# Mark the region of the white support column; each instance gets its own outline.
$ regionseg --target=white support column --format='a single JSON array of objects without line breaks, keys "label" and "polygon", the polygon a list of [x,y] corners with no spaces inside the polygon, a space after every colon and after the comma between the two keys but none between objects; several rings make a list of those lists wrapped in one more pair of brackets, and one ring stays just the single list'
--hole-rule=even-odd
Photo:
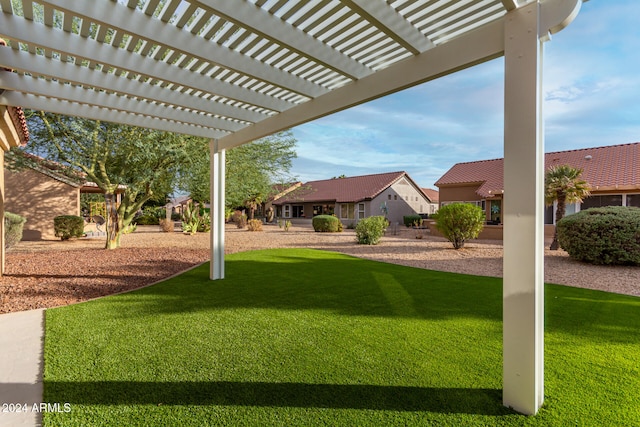
[{"label": "white support column", "polygon": [[540,3],[534,2],[508,13],[505,25],[505,71],[504,198],[503,353],[503,404],[519,412],[532,415],[537,413],[544,400],[544,199],[544,145],[542,103],[542,43],[539,30],[541,20]]},{"label": "white support column", "polygon": [[210,188],[211,210],[211,245],[210,280],[224,279],[224,257],[225,207],[225,150],[219,150],[217,140],[211,140],[209,144],[210,156]]}]

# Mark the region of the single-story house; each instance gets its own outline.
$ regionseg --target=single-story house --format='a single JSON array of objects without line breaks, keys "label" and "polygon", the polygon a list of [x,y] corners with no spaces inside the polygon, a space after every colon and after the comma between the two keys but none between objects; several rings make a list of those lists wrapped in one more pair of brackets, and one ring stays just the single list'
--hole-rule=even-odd
[{"label": "single-story house", "polygon": [[[584,170],[581,176],[591,187],[591,195],[581,203],[567,205],[566,214],[574,213],[586,208],[612,205],[621,206],[640,206],[640,143],[625,144],[546,153],[545,158],[545,165],[547,169],[553,166],[566,165]],[[456,202],[468,202],[482,207],[489,223],[499,224],[502,220],[502,201],[504,196],[503,175],[503,158],[454,164],[435,184],[439,189],[439,200],[440,206]],[[555,224],[555,206],[548,206],[545,212],[545,224]]]},{"label": "single-story house", "polygon": [[275,215],[279,207],[275,205],[275,202],[290,193],[295,191],[302,186],[302,182],[296,181],[298,182],[293,182],[276,184],[272,185],[271,193],[267,199],[259,206],[257,214],[265,217],[269,209],[273,209]]},{"label": "single-story house", "polygon": [[[5,194],[5,210],[22,216],[28,219],[23,228],[23,240],[45,240],[56,239],[53,222],[54,217],[61,215],[81,215],[80,193],[103,193],[94,182],[87,182],[80,173],[62,165],[22,151],[12,151],[7,157],[4,170],[6,187]],[[21,162],[22,167],[15,167],[16,156],[20,156],[28,161]],[[104,207],[96,212],[87,212],[86,216],[100,215],[104,216]]]},{"label": "single-story house", "polygon": [[310,218],[322,214],[334,214],[347,225],[355,223],[360,219],[377,215],[386,215],[390,222],[402,223],[405,215],[434,213],[437,209],[437,204],[428,197],[406,172],[393,172],[306,182],[294,191],[274,201],[273,204],[278,207],[277,216],[284,218]]}]

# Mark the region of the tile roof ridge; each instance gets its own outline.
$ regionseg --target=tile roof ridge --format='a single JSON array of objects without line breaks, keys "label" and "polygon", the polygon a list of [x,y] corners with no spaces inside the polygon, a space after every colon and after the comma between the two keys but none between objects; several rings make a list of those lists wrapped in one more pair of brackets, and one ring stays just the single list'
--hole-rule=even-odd
[{"label": "tile roof ridge", "polygon": [[544,153],[547,155],[567,153],[574,152],[594,150],[608,149],[616,147],[628,147],[636,145],[640,146],[640,142],[635,142],[631,143],[617,144],[593,147],[579,148],[559,151]]},{"label": "tile roof ridge", "polygon": [[398,177],[404,174],[408,174],[404,171],[399,171],[395,172],[388,172],[371,174],[351,176],[339,178],[337,177],[318,180],[308,181],[304,184],[308,184],[318,182],[332,181],[341,180],[347,180],[359,178],[366,178],[384,175],[393,175]]}]

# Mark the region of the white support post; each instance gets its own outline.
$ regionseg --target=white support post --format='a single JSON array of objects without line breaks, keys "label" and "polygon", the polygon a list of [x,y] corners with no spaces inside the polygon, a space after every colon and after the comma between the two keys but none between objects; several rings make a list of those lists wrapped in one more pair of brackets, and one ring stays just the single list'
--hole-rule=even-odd
[{"label": "white support post", "polygon": [[210,280],[224,279],[224,257],[225,207],[225,150],[219,150],[217,140],[211,140],[209,144],[210,156],[210,188],[211,210],[211,245]]},{"label": "white support post", "polygon": [[535,415],[544,401],[544,177],[544,145],[542,103],[542,62],[543,52],[540,34],[541,11],[539,2],[533,2],[508,13],[505,25],[505,80],[504,183],[503,336],[503,404],[521,413]]}]

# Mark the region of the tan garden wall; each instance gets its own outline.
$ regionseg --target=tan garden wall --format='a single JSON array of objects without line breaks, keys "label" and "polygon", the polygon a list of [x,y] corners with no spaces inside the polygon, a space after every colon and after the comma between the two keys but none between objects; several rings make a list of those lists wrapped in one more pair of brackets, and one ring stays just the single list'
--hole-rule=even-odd
[{"label": "tan garden wall", "polygon": [[61,215],[79,215],[80,209],[80,190],[77,188],[30,169],[19,172],[13,172],[5,169],[5,210],[28,218],[24,228],[23,240],[44,240],[55,239],[53,221],[54,217]]}]

